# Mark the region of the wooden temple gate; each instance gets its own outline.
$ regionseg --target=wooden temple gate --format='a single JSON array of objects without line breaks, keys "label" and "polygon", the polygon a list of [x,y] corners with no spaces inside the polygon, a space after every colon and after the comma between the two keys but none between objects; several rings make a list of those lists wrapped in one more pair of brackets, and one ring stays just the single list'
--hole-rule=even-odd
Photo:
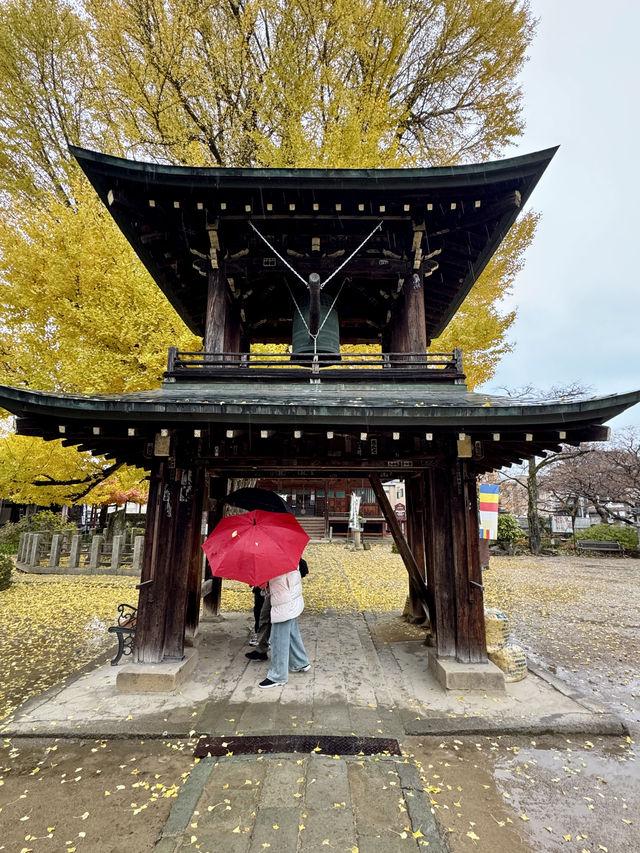
[{"label": "wooden temple gate", "polygon": [[[477,475],[570,444],[607,438],[602,423],[640,400],[638,393],[582,401],[529,404],[467,390],[460,352],[434,354],[428,347],[443,331],[504,236],[555,152],[551,150],[495,163],[439,169],[379,170],[305,170],[195,169],[133,162],[72,148],[83,170],[152,276],[188,326],[203,338],[203,351],[184,354],[171,347],[162,386],[149,391],[91,397],[0,387],[0,405],[17,415],[18,432],[53,439],[149,469],[150,488],[134,656],[137,665],[182,659],[186,637],[197,630],[201,602],[203,517],[210,531],[219,518],[230,478],[368,478],[396,540],[408,573],[411,608],[416,617],[428,610],[437,656],[472,666],[486,662],[476,489]],[[405,540],[382,487],[382,478],[403,478],[407,489],[407,536]],[[202,603],[205,609],[218,610],[220,589],[214,582]],[[278,355],[251,351],[254,343],[288,344]]]}]

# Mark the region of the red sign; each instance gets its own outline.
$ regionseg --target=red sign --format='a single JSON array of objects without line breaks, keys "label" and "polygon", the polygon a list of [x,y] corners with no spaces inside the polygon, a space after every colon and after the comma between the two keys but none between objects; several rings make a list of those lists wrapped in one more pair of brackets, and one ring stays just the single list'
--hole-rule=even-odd
[{"label": "red sign", "polygon": [[401,503],[397,503],[394,508],[395,515],[399,519],[404,519],[406,516],[405,506]]}]

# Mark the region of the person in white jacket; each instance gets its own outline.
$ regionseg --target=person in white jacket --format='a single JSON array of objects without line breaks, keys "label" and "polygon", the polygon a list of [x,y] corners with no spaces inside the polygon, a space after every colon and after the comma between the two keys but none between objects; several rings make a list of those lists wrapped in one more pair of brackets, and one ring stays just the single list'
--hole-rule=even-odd
[{"label": "person in white jacket", "polygon": [[271,662],[266,678],[259,683],[259,687],[264,689],[283,685],[287,683],[289,670],[293,672],[307,672],[310,666],[300,633],[297,618],[304,608],[300,571],[296,569],[273,578],[268,583],[271,605]]}]

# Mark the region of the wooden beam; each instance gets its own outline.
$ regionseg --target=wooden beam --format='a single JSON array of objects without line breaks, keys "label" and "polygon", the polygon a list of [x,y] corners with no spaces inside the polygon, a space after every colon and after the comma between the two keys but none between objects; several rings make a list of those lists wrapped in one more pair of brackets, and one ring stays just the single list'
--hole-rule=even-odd
[{"label": "wooden beam", "polygon": [[381,510],[389,527],[409,575],[413,587],[422,602],[425,613],[429,616],[429,597],[425,585],[423,574],[402,532],[401,528],[382,485],[379,475],[372,472],[368,477]]}]

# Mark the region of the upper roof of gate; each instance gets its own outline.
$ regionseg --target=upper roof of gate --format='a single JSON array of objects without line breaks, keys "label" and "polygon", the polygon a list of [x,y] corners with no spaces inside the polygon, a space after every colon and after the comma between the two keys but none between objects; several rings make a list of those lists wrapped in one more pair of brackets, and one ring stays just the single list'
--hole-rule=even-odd
[{"label": "upper roof of gate", "polygon": [[[415,273],[423,277],[425,288],[425,325],[429,341],[443,331],[510,228],[554,154],[556,148],[495,162],[436,168],[363,170],[198,168],[137,162],[72,147],[72,152],[105,205],[163,292],[192,331],[204,334],[208,271],[218,267],[228,285],[229,299],[238,312],[245,337],[250,341],[290,342],[293,311],[292,294],[300,293],[311,272],[318,272],[330,296],[342,288],[338,304],[341,343],[375,343],[383,340],[398,310],[403,289]],[[337,272],[355,249],[355,255]]]}]

